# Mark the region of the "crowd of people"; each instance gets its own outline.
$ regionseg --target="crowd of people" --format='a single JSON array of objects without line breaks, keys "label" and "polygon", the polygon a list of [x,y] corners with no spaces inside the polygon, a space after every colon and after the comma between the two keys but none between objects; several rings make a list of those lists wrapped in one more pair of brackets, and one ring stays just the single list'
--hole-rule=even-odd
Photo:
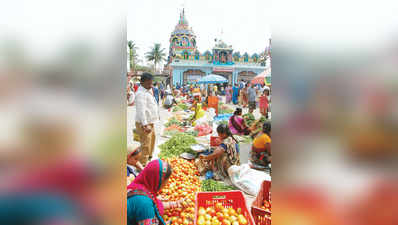
[{"label": "crowd of people", "polygon": [[161,201],[156,197],[160,191],[167,183],[172,173],[172,168],[168,163],[159,159],[152,160],[155,145],[156,135],[154,127],[155,122],[160,119],[159,114],[159,106],[169,109],[177,103],[175,99],[184,96],[192,105],[195,112],[193,118],[198,118],[203,111],[202,106],[205,105],[211,108],[215,100],[218,107],[219,96],[225,96],[225,103],[237,105],[234,113],[229,119],[228,124],[219,124],[216,129],[218,136],[216,146],[210,154],[202,154],[195,160],[195,164],[202,175],[206,175],[211,171],[211,177],[216,180],[228,179],[228,169],[233,165],[240,165],[240,154],[239,143],[235,137],[237,135],[251,135],[253,139],[252,146],[249,156],[251,168],[259,170],[264,170],[270,167],[271,159],[271,123],[267,120],[263,123],[261,132],[254,133],[253,129],[247,125],[242,117],[242,108],[248,107],[251,115],[259,105],[260,113],[268,119],[270,89],[263,85],[246,84],[243,80],[233,86],[229,85],[181,85],[177,83],[175,87],[161,83],[153,83],[153,76],[145,72],[141,77],[140,84],[131,84],[128,88],[128,99],[129,105],[135,105],[136,109],[135,127],[139,137],[140,145],[135,147],[129,146],[127,156],[127,176],[135,179],[128,185],[127,218],[129,225],[165,224],[161,216],[165,209],[184,207],[184,201],[166,202]]}]

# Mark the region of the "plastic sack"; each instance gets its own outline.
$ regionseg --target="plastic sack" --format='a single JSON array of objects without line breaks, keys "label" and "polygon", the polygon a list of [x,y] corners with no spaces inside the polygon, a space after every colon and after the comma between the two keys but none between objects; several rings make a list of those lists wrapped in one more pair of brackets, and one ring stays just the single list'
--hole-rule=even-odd
[{"label": "plastic sack", "polygon": [[246,193],[253,196],[256,196],[259,191],[260,191],[261,185],[264,180],[271,181],[271,177],[269,175],[262,171],[251,169],[249,165],[247,164],[242,164],[241,166],[237,166],[233,165],[228,169],[228,173],[232,183],[241,190]]},{"label": "plastic sack", "polygon": [[214,118],[216,116],[216,112],[214,108],[209,108],[208,111],[209,117]]}]

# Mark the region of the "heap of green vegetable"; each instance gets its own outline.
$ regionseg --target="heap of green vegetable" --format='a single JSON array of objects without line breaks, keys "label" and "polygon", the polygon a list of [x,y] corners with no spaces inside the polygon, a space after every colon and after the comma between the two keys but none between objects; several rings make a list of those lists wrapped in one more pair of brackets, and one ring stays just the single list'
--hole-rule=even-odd
[{"label": "heap of green vegetable", "polygon": [[189,147],[192,145],[197,143],[195,139],[192,135],[180,132],[174,135],[167,141],[158,147],[162,150],[161,151],[158,157],[164,159],[168,158],[181,155],[182,153],[186,152],[194,154],[195,152]]},{"label": "heap of green vegetable", "polygon": [[253,126],[252,134],[254,134],[253,137],[257,135],[255,134],[257,134],[262,131],[263,124],[267,119],[263,116],[261,116],[259,120],[257,120],[254,122],[252,128]]},{"label": "heap of green vegetable", "polygon": [[234,112],[234,110],[227,107],[220,107],[218,113],[221,114],[230,114]]},{"label": "heap of green vegetable", "polygon": [[228,125],[228,122],[230,121],[226,120],[221,120],[216,123],[219,125],[223,124]]},{"label": "heap of green vegetable", "polygon": [[246,125],[250,127],[255,121],[255,117],[252,115],[254,114],[248,113],[246,114],[245,114],[242,116],[246,124]]},{"label": "heap of green vegetable", "polygon": [[199,136],[198,135],[198,131],[187,131],[183,132],[175,130],[170,130],[172,131],[165,131],[163,134],[167,136],[174,136],[176,134],[183,133],[191,135],[195,137]]},{"label": "heap of green vegetable", "polygon": [[185,104],[184,103],[180,103],[173,108],[173,112],[182,111],[188,110],[189,107]]},{"label": "heap of green vegetable", "polygon": [[238,189],[232,186],[227,185],[221,182],[216,181],[211,179],[209,179],[201,182],[201,187],[202,191],[207,192],[214,192],[225,191],[236,190]]},{"label": "heap of green vegetable", "polygon": [[178,120],[174,117],[172,117],[169,121],[165,123],[165,127],[168,127],[174,124],[179,126],[183,126],[183,123]]}]

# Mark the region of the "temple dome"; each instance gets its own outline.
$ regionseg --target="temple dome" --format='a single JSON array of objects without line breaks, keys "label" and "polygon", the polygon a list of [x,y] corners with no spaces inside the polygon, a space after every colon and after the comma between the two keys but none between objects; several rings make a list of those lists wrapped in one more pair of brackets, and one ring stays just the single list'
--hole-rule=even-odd
[{"label": "temple dome", "polygon": [[194,36],[195,35],[191,28],[190,28],[187,20],[185,16],[185,11],[183,8],[183,10],[180,14],[180,18],[177,25],[176,25],[174,30],[171,35],[175,35],[180,34],[190,35]]}]

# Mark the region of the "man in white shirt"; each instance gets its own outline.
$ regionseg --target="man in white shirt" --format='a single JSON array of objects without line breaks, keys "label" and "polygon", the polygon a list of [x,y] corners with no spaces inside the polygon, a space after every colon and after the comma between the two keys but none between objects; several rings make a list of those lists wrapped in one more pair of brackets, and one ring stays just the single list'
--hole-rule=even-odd
[{"label": "man in white shirt", "polygon": [[142,156],[140,159],[141,165],[146,165],[147,162],[151,160],[153,152],[155,145],[155,134],[154,123],[158,120],[159,116],[158,109],[158,105],[154,96],[152,88],[153,82],[153,76],[149,73],[143,73],[141,77],[141,84],[137,91],[135,100],[136,108],[136,130],[140,138],[141,147],[142,151]]}]

